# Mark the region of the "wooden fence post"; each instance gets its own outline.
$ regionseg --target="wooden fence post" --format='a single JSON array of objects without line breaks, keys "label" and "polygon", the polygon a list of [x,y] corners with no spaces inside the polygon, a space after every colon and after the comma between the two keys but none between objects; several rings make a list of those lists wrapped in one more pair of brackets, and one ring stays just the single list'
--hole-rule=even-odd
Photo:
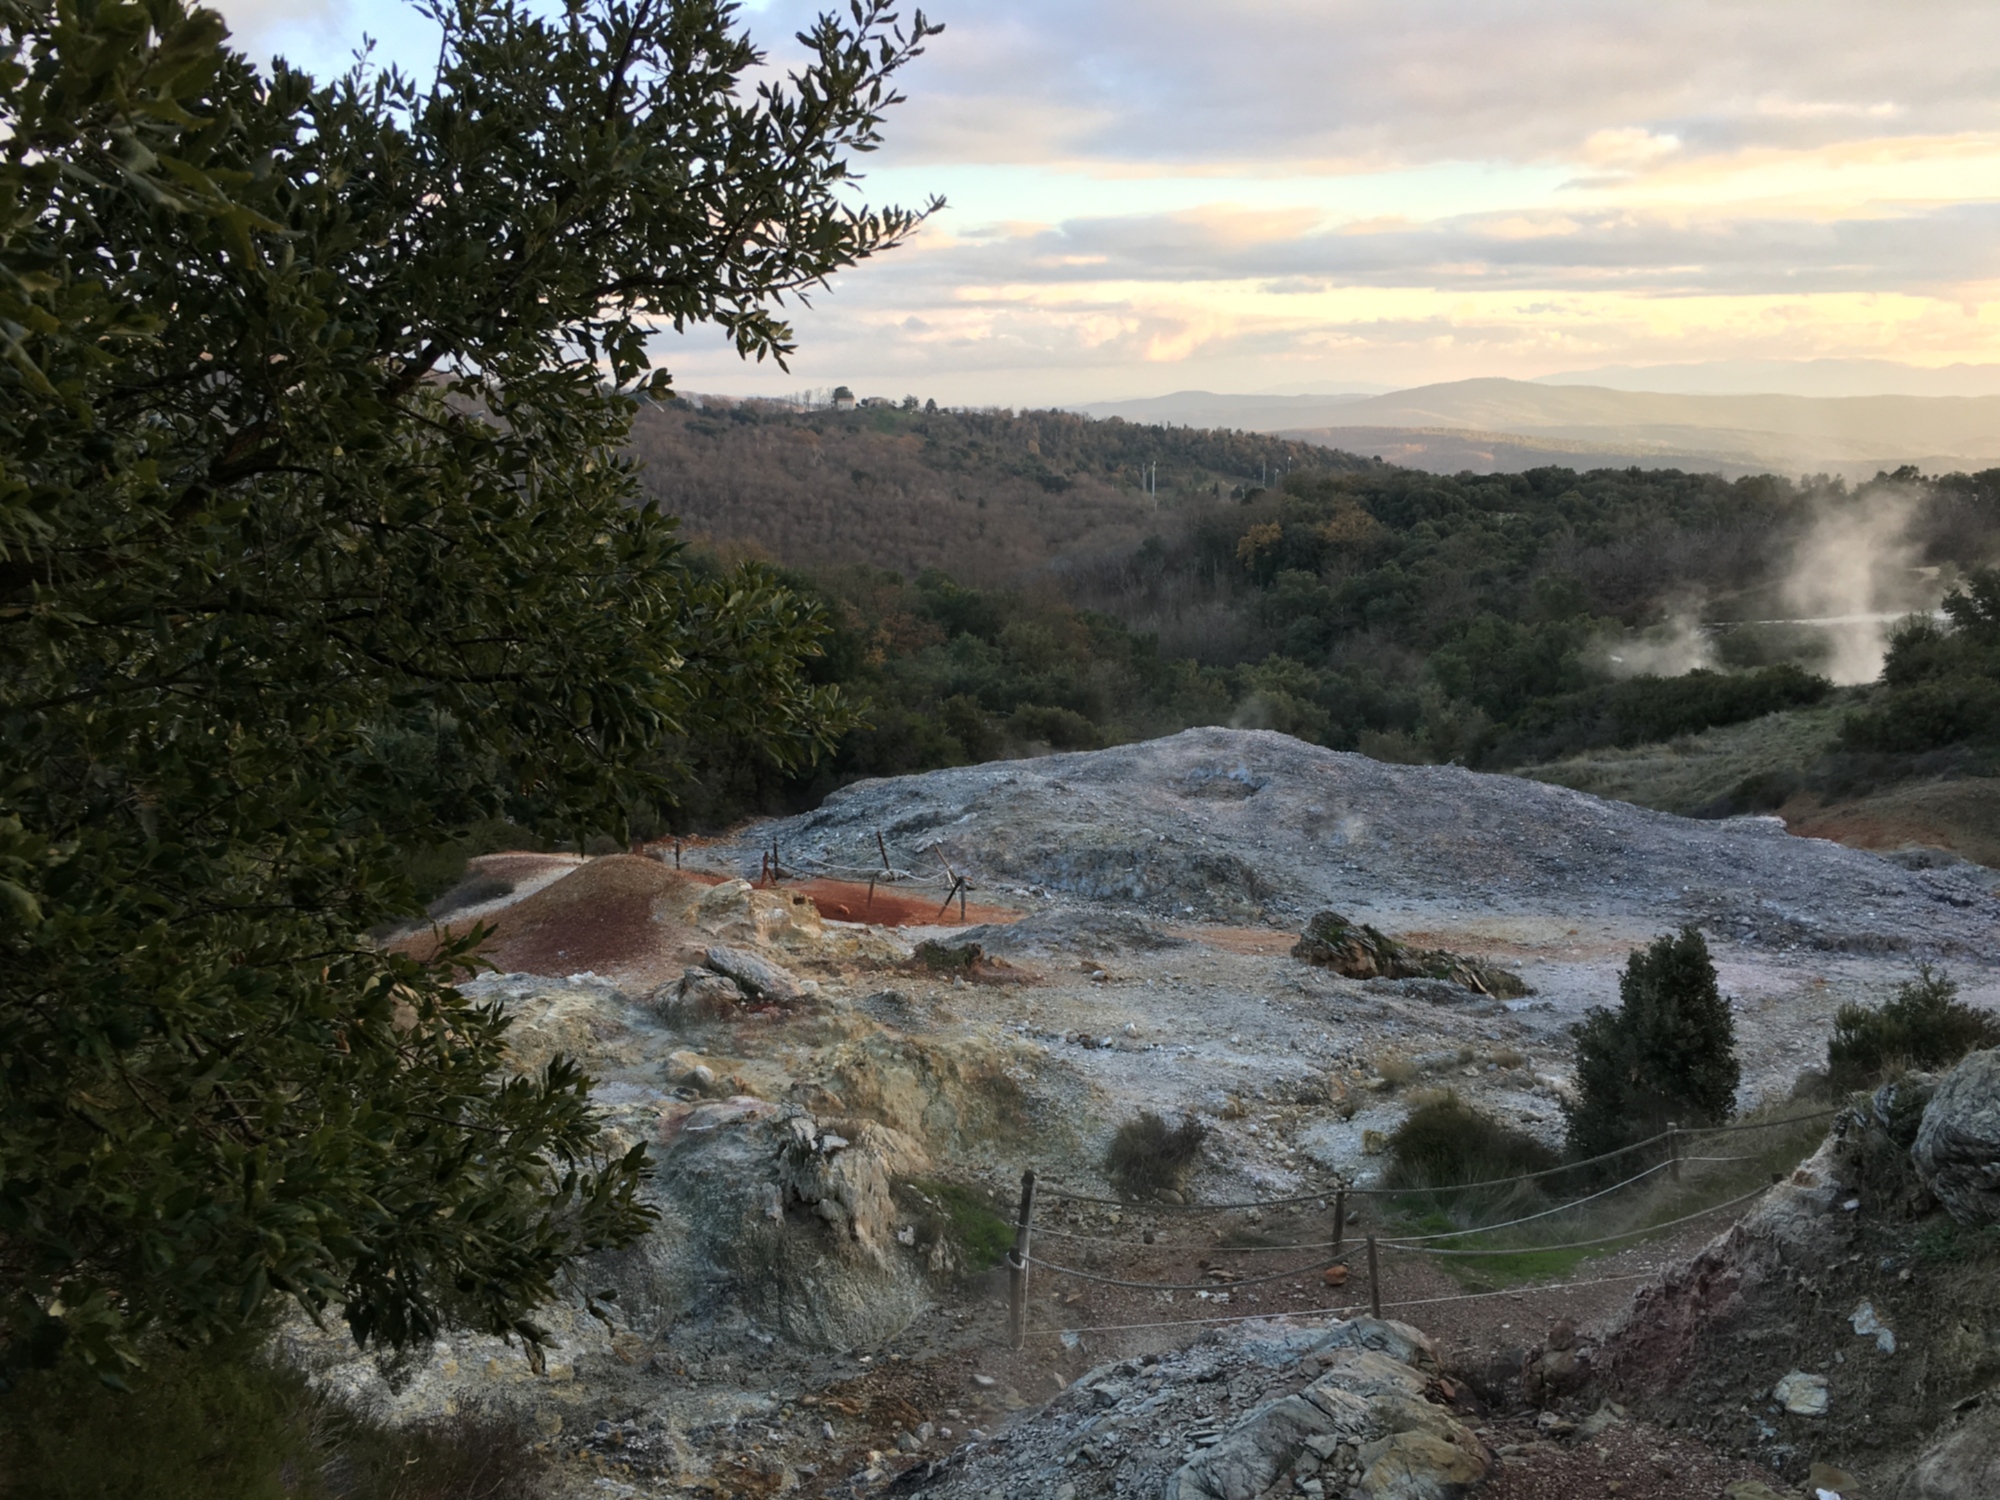
[{"label": "wooden fence post", "polygon": [[1344,1238],[1346,1215],[1346,1189],[1344,1185],[1336,1191],[1334,1213],[1332,1243],[1333,1252],[1337,1255],[1341,1249]]},{"label": "wooden fence post", "polygon": [[682,866],[682,846],[680,838],[674,839],[674,859],[675,867],[678,871]]},{"label": "wooden fence post", "polygon": [[879,829],[875,831],[875,835],[884,871],[888,872],[891,868],[889,859],[886,852],[886,844]]},{"label": "wooden fence post", "polygon": [[1679,1128],[1677,1122],[1669,1121],[1667,1129],[1669,1164],[1670,1175],[1673,1181],[1678,1182],[1681,1177],[1681,1167],[1678,1140]]},{"label": "wooden fence post", "polygon": [[1377,1243],[1375,1235],[1371,1233],[1367,1238],[1368,1267],[1372,1314],[1379,1319],[1382,1314],[1382,1304]]},{"label": "wooden fence post", "polygon": [[1024,1346],[1027,1327],[1027,1303],[1032,1214],[1035,1196],[1035,1174],[1031,1168],[1023,1173],[1014,1244],[1009,1256],[1010,1278],[1010,1335],[1013,1348],[1019,1349]]}]

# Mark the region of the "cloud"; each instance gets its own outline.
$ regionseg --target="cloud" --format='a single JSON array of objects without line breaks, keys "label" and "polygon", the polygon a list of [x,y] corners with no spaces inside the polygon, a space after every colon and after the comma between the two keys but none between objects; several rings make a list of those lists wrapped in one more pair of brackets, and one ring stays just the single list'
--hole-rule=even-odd
[{"label": "cloud", "polygon": [[[948,29],[907,72],[864,191],[903,202],[943,190],[953,204],[908,247],[844,274],[798,316],[799,374],[743,369],[710,332],[660,343],[697,389],[779,389],[866,373],[956,399],[1090,399],[1186,385],[1245,390],[1355,378],[1394,383],[1659,360],[1883,357],[1940,363],[2000,356],[2000,7],[1987,0],[1927,0],[1918,13],[1883,0],[1653,0],[1268,0],[1223,7],[1206,0],[933,0]],[[285,48],[327,73],[368,30],[400,62],[428,57],[427,42],[401,0],[225,0],[248,50]],[[792,35],[831,0],[762,0],[744,18],[779,72],[796,61]]]},{"label": "cloud", "polygon": [[1653,165],[1680,151],[1682,143],[1677,137],[1639,127],[1598,128],[1585,138],[1577,157],[1586,165],[1597,168],[1635,170]]},{"label": "cloud", "polygon": [[[949,27],[911,77],[912,104],[896,127],[908,160],[1216,164],[1343,171],[1446,159],[1588,162],[1587,151],[1670,138],[1694,154],[1761,144],[1800,146],[1841,139],[1857,122],[1919,133],[1993,129],[2000,124],[2000,9],[1983,0],[1931,0],[1917,23],[1906,8],[1867,0],[1832,7],[1819,0],[1664,0],[1642,7],[1616,0],[1344,0],[1271,0],[1255,6],[1216,6],[1205,0],[1103,0],[1086,7],[1050,0],[974,0],[938,11]],[[759,13],[758,29],[779,36],[810,8],[787,2]]]}]

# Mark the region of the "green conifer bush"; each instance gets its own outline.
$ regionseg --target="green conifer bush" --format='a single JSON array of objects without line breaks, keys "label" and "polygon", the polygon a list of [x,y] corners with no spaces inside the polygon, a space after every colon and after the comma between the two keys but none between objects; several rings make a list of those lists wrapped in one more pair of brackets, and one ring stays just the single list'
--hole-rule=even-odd
[{"label": "green conifer bush", "polygon": [[1564,1104],[1570,1152],[1577,1158],[1593,1157],[1659,1133],[1670,1123],[1693,1126],[1721,1123],[1731,1115],[1740,1077],[1732,1018],[1703,935],[1689,926],[1632,954],[1620,982],[1620,1004],[1616,1011],[1596,1008],[1575,1028],[1575,1095]]}]

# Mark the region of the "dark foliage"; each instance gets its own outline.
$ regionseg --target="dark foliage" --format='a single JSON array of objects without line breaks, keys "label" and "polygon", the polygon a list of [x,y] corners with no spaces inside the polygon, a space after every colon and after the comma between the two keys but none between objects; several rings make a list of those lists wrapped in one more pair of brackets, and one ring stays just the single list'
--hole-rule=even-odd
[{"label": "dark foliage", "polygon": [[1495,737],[1489,755],[1501,764],[1548,759],[1586,749],[1638,746],[1823,702],[1833,691],[1832,683],[1790,662],[1739,673],[1698,669],[1676,677],[1640,676],[1528,705]]},{"label": "dark foliage", "polygon": [[1571,1031],[1575,1039],[1575,1098],[1564,1103],[1571,1156],[1586,1159],[1651,1136],[1675,1122],[1687,1127],[1720,1123],[1730,1116],[1739,1079],[1733,1021],[1702,934],[1691,926],[1632,954],[1620,982],[1620,1007],[1616,1010],[1594,1009]]},{"label": "dark foliage", "polygon": [[1106,1151],[1105,1166],[1108,1176],[1119,1191],[1127,1196],[1143,1198],[1164,1190],[1178,1190],[1196,1160],[1207,1135],[1207,1127],[1191,1115],[1174,1127],[1152,1111],[1144,1111],[1119,1127]]},{"label": "dark foliage", "polygon": [[237,1336],[190,1348],[149,1341],[121,1391],[79,1366],[30,1375],[0,1399],[0,1464],[9,1500],[397,1500],[533,1500],[547,1489],[546,1460],[532,1451],[533,1435],[518,1418],[471,1407],[428,1421],[393,1429],[314,1390],[303,1372],[273,1361],[257,1339]]},{"label": "dark foliage", "polygon": [[811,607],[762,570],[689,567],[672,523],[636,500],[622,449],[657,323],[715,322],[745,354],[782,356],[791,345],[777,302],[903,237],[920,216],[855,203],[847,162],[876,144],[896,73],[928,33],[875,0],[811,28],[794,81],[748,86],[763,61],[720,0],[581,0],[558,16],[503,0],[429,7],[444,33],[431,82],[358,68],[329,84],[228,51],[220,17],[170,0],[115,6],[0,0],[0,597],[0,1366],[75,1354],[114,1371],[149,1324],[197,1341],[241,1327],[274,1292],[391,1346],[429,1339],[448,1320],[535,1342],[533,1313],[575,1257],[645,1232],[644,1146],[608,1155],[586,1077],[566,1058],[523,1078],[506,1069],[505,1014],[454,989],[464,944],[419,965],[368,939],[450,884],[450,851],[485,820],[615,838],[679,784],[667,742],[735,738],[780,764],[801,765],[849,722],[836,694],[804,670],[822,634]]},{"label": "dark foliage", "polygon": [[1844,1004],[1837,1013],[1828,1048],[1828,1086],[1841,1093],[1870,1087],[1901,1069],[1938,1070],[1948,1068],[1971,1051],[2000,1046],[2000,1019],[1957,1000],[1958,986],[1944,973],[1923,965],[1916,977],[1900,986],[1895,996],[1878,1009]]}]

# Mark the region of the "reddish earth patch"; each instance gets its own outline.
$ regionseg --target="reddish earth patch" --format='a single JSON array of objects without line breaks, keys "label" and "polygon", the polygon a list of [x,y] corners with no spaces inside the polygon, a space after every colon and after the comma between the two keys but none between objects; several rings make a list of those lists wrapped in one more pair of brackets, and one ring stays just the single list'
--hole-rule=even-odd
[{"label": "reddish earth patch", "polygon": [[1830,840],[1865,849],[1882,850],[1918,845],[1949,849],[1970,861],[2000,866],[2000,777],[1969,777],[1902,786],[1853,802],[1826,804],[1810,794],[1794,798],[1779,810],[1789,830],[1796,835]]},{"label": "reddish earth patch", "polygon": [[[492,933],[479,951],[502,970],[548,974],[610,970],[654,955],[674,934],[653,920],[653,907],[660,898],[696,882],[648,857],[616,855],[591,860],[552,884],[484,920]],[[436,953],[436,936],[426,931],[403,940],[395,946],[420,958]],[[471,929],[472,922],[450,924],[445,930],[455,935]]]},{"label": "reddish earth patch", "polygon": [[[871,892],[868,884],[819,879],[804,882],[786,882],[781,889],[806,895],[812,901],[823,919],[847,922],[864,922],[886,927],[942,925],[958,925],[961,921],[957,900],[949,901],[947,910],[940,912],[941,893],[916,894],[880,884]],[[1015,909],[968,902],[963,920],[965,925],[1016,922],[1023,914]]]}]

